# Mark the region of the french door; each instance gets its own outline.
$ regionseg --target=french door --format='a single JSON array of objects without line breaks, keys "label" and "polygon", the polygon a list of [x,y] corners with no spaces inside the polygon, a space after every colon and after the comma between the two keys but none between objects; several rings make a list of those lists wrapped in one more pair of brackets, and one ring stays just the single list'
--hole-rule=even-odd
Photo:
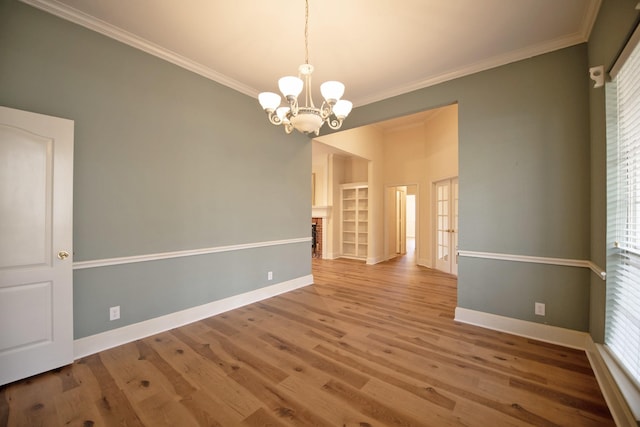
[{"label": "french door", "polygon": [[458,177],[439,181],[434,184],[435,196],[435,205],[434,209],[435,213],[435,268],[441,271],[457,275],[458,265],[457,249],[458,245],[458,194],[459,192]]}]

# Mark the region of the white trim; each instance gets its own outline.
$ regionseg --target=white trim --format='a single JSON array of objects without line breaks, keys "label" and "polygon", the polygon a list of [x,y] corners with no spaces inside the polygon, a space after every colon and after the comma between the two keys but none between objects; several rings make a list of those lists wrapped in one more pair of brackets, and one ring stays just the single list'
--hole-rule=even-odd
[{"label": "white trim", "polygon": [[99,33],[169,62],[233,89],[257,99],[257,90],[201,64],[113,25],[78,10],[72,7],[55,0],[21,0],[22,2],[84,27]]},{"label": "white trim", "polygon": [[311,217],[314,218],[326,218],[330,215],[332,210],[332,206],[312,206],[312,213]]},{"label": "white trim", "polygon": [[[580,350],[584,350],[592,368],[597,381],[617,426],[634,426],[638,424],[617,383],[617,376],[611,372],[615,371],[616,365],[608,354],[605,348],[599,344],[594,344],[592,337],[587,333],[492,314],[457,307],[455,311],[455,321],[474,325],[485,328]],[[610,371],[612,365],[614,370]]]},{"label": "white trim", "polygon": [[[627,403],[619,385],[627,381],[623,373],[621,378],[619,377],[620,369],[608,353],[606,349],[603,345],[594,343],[590,336],[586,353],[599,385],[606,402],[611,412],[617,426],[631,426],[640,424],[637,420],[640,414],[634,416],[632,410]],[[636,389],[635,402],[635,407],[640,409],[640,398]]]},{"label": "white trim", "polygon": [[519,255],[498,253],[459,250],[458,253],[460,256],[467,257],[481,258],[499,260],[520,262],[535,263],[553,265],[588,268],[603,280],[606,280],[606,272],[591,261],[585,260],[566,259],[560,258],[543,257]]},{"label": "white trim", "polygon": [[431,262],[430,259],[426,258],[418,258],[417,265],[432,269],[433,267]]},{"label": "white trim", "polygon": [[290,291],[313,284],[313,275],[308,275],[291,280],[205,304],[119,328],[75,340],[74,345],[74,359],[78,359],[89,355],[139,339],[162,332],[250,304]]},{"label": "white trim", "polygon": [[497,331],[504,332],[545,342],[581,350],[586,350],[587,346],[587,339],[590,338],[589,333],[533,322],[497,315],[468,309],[460,307],[456,307],[455,312],[455,321],[474,325]]},{"label": "white trim", "polygon": [[117,265],[141,262],[162,260],[167,259],[216,253],[281,245],[310,242],[312,237],[301,238],[241,244],[189,250],[140,255],[87,261],[73,262],[73,270]]},{"label": "white trim", "polygon": [[606,280],[606,272],[594,263],[591,261],[586,261],[590,270],[597,275],[603,280]]},{"label": "white trim", "polygon": [[386,261],[384,258],[385,257],[376,256],[372,256],[374,257],[367,257],[366,260],[366,264],[369,265],[373,265]]}]

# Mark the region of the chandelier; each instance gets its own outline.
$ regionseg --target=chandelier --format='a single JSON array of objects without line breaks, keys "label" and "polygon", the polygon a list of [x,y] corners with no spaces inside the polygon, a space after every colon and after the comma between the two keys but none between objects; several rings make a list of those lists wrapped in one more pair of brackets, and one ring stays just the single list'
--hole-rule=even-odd
[{"label": "chandelier", "polygon": [[[345,100],[340,100],[346,87],[340,81],[325,81],[320,87],[321,93],[324,99],[321,108],[315,107],[311,94],[311,76],[314,70],[308,59],[308,19],[309,13],[308,0],[305,0],[305,63],[299,66],[299,77],[291,76],[284,77],[278,80],[279,89],[284,96],[288,105],[280,106],[281,96],[272,92],[261,92],[258,98],[260,104],[267,114],[270,122],[275,125],[283,125],[287,135],[295,129],[306,134],[314,133],[318,135],[321,127],[326,122],[331,129],[339,129],[352,108],[352,102]],[[300,105],[299,95],[304,91],[304,105]]]}]

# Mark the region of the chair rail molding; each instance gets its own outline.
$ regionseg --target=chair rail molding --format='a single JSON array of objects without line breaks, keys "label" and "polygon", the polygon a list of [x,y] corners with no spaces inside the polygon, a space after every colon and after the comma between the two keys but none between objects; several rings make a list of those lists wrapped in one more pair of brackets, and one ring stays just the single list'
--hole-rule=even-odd
[{"label": "chair rail molding", "polygon": [[159,260],[217,253],[281,245],[311,242],[311,236],[307,237],[282,240],[258,242],[242,244],[178,251],[122,257],[103,259],[74,262],[73,269],[76,270],[90,268],[110,266],[124,264]]},{"label": "chair rail molding", "polygon": [[531,256],[499,253],[459,250],[457,255],[464,257],[480,258],[507,261],[522,262],[553,265],[587,268],[597,275],[603,280],[606,280],[606,272],[596,264],[589,260],[581,260],[560,258]]}]

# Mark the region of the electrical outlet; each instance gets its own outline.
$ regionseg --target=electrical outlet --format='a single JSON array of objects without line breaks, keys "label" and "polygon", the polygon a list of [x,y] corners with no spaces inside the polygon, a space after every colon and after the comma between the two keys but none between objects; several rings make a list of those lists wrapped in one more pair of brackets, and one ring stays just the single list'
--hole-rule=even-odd
[{"label": "electrical outlet", "polygon": [[269,271],[267,275],[268,280],[272,280],[273,278],[273,272]]},{"label": "electrical outlet", "polygon": [[110,321],[116,320],[120,318],[120,306],[113,306],[115,307],[110,307],[109,311],[109,315]]},{"label": "electrical outlet", "polygon": [[545,304],[543,303],[536,302],[535,305],[535,314],[541,316],[545,316]]}]

